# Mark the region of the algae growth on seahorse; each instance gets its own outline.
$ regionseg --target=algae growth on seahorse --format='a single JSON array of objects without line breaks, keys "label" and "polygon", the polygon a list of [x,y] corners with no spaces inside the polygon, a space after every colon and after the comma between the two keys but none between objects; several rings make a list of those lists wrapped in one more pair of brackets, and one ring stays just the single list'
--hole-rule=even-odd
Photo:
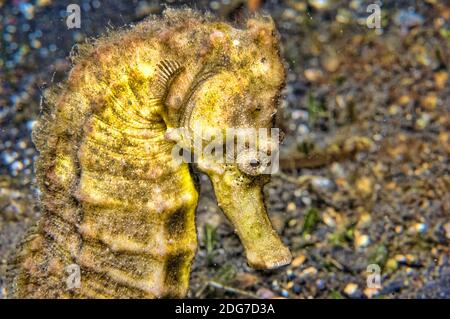
[{"label": "algae growth on seahorse", "polygon": [[[260,269],[274,268],[290,263],[291,255],[272,227],[266,211],[262,189],[268,177],[259,173],[260,160],[247,156],[235,164],[212,161],[202,157],[194,164],[176,163],[173,158],[174,145],[181,142],[180,137],[173,133],[176,128],[184,128],[195,134],[195,127],[200,126],[221,130],[240,127],[269,128],[273,126],[277,102],[285,77],[275,26],[270,16],[256,16],[248,19],[244,25],[238,27],[217,20],[210,15],[188,10],[167,9],[161,17],[151,17],[127,30],[116,31],[81,47],[66,81],[45,91],[41,117],[33,130],[33,140],[40,153],[35,167],[40,194],[41,218],[22,244],[13,266],[12,295],[21,298],[150,298],[183,297],[187,294],[191,264],[197,248],[195,213],[198,197],[190,165],[195,165],[210,177],[219,205],[236,230],[244,247],[249,266]],[[78,267],[80,280],[74,287],[68,286],[67,271],[71,266]],[[186,134],[183,143],[193,135]]]}]

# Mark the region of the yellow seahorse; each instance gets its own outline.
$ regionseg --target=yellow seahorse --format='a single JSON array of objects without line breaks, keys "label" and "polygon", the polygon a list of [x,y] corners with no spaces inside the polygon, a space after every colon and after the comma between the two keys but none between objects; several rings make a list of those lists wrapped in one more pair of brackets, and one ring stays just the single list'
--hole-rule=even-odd
[{"label": "yellow seahorse", "polygon": [[[127,30],[116,31],[92,43],[81,46],[67,80],[62,84],[46,91],[41,117],[34,129],[33,140],[40,153],[36,166],[42,216],[34,230],[25,239],[17,255],[13,270],[12,295],[21,298],[151,298],[184,297],[188,290],[190,267],[197,248],[195,213],[198,197],[189,164],[174,161],[173,150],[176,143],[188,147],[197,126],[222,130],[233,127],[271,128],[280,91],[284,84],[285,72],[280,56],[276,30],[271,17],[261,15],[249,18],[244,26],[238,27],[216,20],[213,16],[186,9],[181,10],[167,9],[161,17],[153,16]],[[236,229],[245,249],[249,264],[256,268],[273,268],[290,263],[291,255],[272,227],[265,208],[262,189],[267,180],[258,167],[262,162],[247,155],[238,163],[224,163],[200,154],[196,166],[210,177],[220,207]],[[77,270],[80,278],[69,285],[68,280]],[[177,128],[186,128],[189,134],[175,134]]]}]

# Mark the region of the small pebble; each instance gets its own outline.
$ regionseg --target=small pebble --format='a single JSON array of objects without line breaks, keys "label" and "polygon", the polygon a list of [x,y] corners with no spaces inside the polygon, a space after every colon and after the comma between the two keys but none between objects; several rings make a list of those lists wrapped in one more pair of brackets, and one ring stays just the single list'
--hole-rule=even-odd
[{"label": "small pebble", "polygon": [[275,290],[278,290],[280,288],[279,285],[278,281],[276,280],[274,280],[271,285],[271,288]]},{"label": "small pebble", "polygon": [[264,299],[271,299],[275,297],[275,293],[270,290],[266,288],[261,288],[259,289],[258,289],[257,293],[256,293],[259,298]]},{"label": "small pebble", "polygon": [[318,272],[316,268],[312,267],[309,267],[302,271],[301,275],[300,273],[300,278],[304,279],[313,276],[315,276],[317,273]]},{"label": "small pebble", "polygon": [[408,28],[411,28],[423,24],[424,20],[424,18],[413,10],[402,10],[396,15],[395,20],[395,21],[402,29],[402,31],[407,31]]},{"label": "small pebble", "polygon": [[334,55],[332,56],[328,56],[323,59],[322,64],[323,68],[329,72],[334,72],[338,69],[340,62],[336,56]]},{"label": "small pebble", "polygon": [[412,234],[422,234],[426,232],[428,228],[428,226],[424,223],[416,223],[409,229],[409,233]]},{"label": "small pebble", "polygon": [[312,202],[311,198],[309,197],[303,196],[301,199],[301,200],[306,206],[310,206]]},{"label": "small pebble", "polygon": [[355,297],[357,297],[358,293],[358,285],[354,283],[348,283],[344,289],[344,293],[348,296],[352,298]]},{"label": "small pebble", "polygon": [[417,256],[411,254],[407,254],[406,257],[406,264],[410,266],[420,266],[420,262]]},{"label": "small pebble", "polygon": [[314,177],[311,182],[312,186],[315,190],[323,191],[327,191],[333,188],[333,183],[330,179],[323,177]]},{"label": "small pebble", "polygon": [[390,270],[396,270],[398,267],[398,263],[396,259],[392,258],[391,258],[387,260],[386,264],[386,268]]},{"label": "small pebble", "polygon": [[215,10],[219,10],[220,8],[220,3],[217,1],[211,1],[210,4],[211,9]]},{"label": "small pebble", "polygon": [[296,274],[290,269],[289,268],[286,272],[288,279],[291,280],[295,278],[296,276]]},{"label": "small pebble", "polygon": [[336,226],[336,222],[335,222],[334,218],[327,213],[325,212],[322,217],[323,222],[328,226],[331,228],[334,228]]},{"label": "small pebble", "polygon": [[288,227],[292,227],[291,228],[296,226],[298,222],[297,219],[290,219],[288,222]]},{"label": "small pebble", "polygon": [[407,257],[401,254],[396,254],[394,258],[397,263],[402,264],[406,264],[407,259],[405,258]]},{"label": "small pebble", "polygon": [[365,288],[363,292],[366,297],[368,298],[372,298],[378,295],[379,294],[379,290],[375,288],[367,288],[369,287]]},{"label": "small pebble", "polygon": [[362,177],[358,179],[355,184],[356,188],[363,196],[367,196],[371,194],[373,190],[373,184],[371,179],[367,177]]},{"label": "small pebble", "polygon": [[291,114],[292,119],[295,120],[300,120],[307,121],[309,117],[309,113],[303,110],[294,110]]},{"label": "small pebble", "polygon": [[93,8],[97,9],[100,8],[101,4],[102,3],[98,0],[94,0],[93,2],[92,0],[92,4]]},{"label": "small pebble", "polygon": [[314,8],[318,10],[323,10],[329,7],[330,1],[328,0],[309,0],[310,5]]},{"label": "small pebble", "polygon": [[289,202],[286,209],[288,213],[289,212],[294,212],[296,209],[296,204],[293,202]]},{"label": "small pebble", "polygon": [[323,75],[321,70],[319,69],[307,69],[304,71],[304,75],[307,80],[311,82],[317,82],[322,76]]},{"label": "small pebble", "polygon": [[299,135],[300,136],[307,135],[310,131],[310,130],[307,125],[303,124],[300,124],[297,129],[297,131]]},{"label": "small pebble", "polygon": [[2,162],[3,160],[4,164],[8,165],[14,162],[18,155],[16,152],[8,153],[10,152],[4,152],[2,158]]},{"label": "small pebble", "polygon": [[36,3],[36,4],[38,7],[42,7],[50,5],[52,1],[50,0],[37,0]]},{"label": "small pebble", "polygon": [[291,262],[292,267],[296,268],[297,267],[298,267],[304,263],[306,259],[305,255],[301,254],[299,255],[293,259],[292,264]]},{"label": "small pebble", "polygon": [[405,270],[407,275],[408,275],[410,276],[414,274],[414,269],[410,267],[407,267]]},{"label": "small pebble", "polygon": [[319,279],[316,281],[316,285],[319,290],[321,290],[325,289],[326,285],[326,283],[323,279]]},{"label": "small pebble", "polygon": [[368,235],[364,234],[362,234],[358,231],[355,231],[355,238],[354,242],[356,247],[359,248],[367,247],[370,243],[370,239]]},{"label": "small pebble", "polygon": [[299,294],[300,294],[301,290],[301,286],[298,284],[294,284],[294,285],[292,289],[294,293]]}]

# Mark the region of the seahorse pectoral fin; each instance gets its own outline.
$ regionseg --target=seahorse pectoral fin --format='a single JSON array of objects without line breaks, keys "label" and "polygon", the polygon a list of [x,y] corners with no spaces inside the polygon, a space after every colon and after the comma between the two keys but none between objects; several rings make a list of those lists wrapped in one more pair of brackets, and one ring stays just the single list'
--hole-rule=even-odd
[{"label": "seahorse pectoral fin", "polygon": [[158,93],[159,91],[158,97],[164,100],[168,93],[171,84],[175,77],[185,69],[179,62],[170,60],[163,60],[157,64],[157,71],[155,84],[158,88]]},{"label": "seahorse pectoral fin", "polygon": [[291,263],[292,256],[289,250],[282,242],[280,238],[272,226],[265,207],[262,191],[262,187],[258,185],[235,185],[231,186],[226,183],[221,176],[210,176],[213,184],[217,200],[225,215],[231,222],[235,228],[245,249],[248,264],[255,269],[274,269]]},{"label": "seahorse pectoral fin", "polygon": [[168,125],[172,125],[167,107],[166,100],[170,90],[172,84],[175,78],[185,69],[183,65],[177,61],[169,60],[162,60],[157,64],[156,68],[157,68],[155,80],[152,85],[153,85],[152,91],[157,92],[154,99],[154,104],[160,104],[160,114],[164,121]]}]

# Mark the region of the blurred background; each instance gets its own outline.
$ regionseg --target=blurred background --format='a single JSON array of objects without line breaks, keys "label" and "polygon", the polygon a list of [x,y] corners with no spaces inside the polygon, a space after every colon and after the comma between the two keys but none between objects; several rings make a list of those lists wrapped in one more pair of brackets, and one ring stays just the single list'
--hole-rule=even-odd
[{"label": "blurred background", "polygon": [[[448,1],[430,0],[369,1],[307,0],[252,0],[184,1],[14,0],[0,2],[0,298],[7,297],[5,282],[6,263],[24,232],[39,215],[33,178],[33,164],[37,154],[29,136],[39,111],[40,94],[49,84],[64,79],[70,69],[69,57],[78,44],[107,31],[138,22],[150,14],[159,14],[167,7],[187,6],[212,12],[231,22],[243,19],[252,11],[264,11],[272,15],[280,33],[287,73],[287,83],[279,108],[277,125],[286,135],[281,148],[281,170],[266,187],[266,200],[274,226],[295,255],[291,266],[275,271],[254,271],[247,266],[239,240],[217,206],[208,180],[200,175],[202,187],[197,220],[199,240],[199,250],[192,269],[190,298],[450,298],[450,194],[449,158],[450,150],[450,85],[448,79],[450,63],[450,5]],[[81,28],[68,29],[66,25],[67,5],[77,3],[81,9]]]}]

